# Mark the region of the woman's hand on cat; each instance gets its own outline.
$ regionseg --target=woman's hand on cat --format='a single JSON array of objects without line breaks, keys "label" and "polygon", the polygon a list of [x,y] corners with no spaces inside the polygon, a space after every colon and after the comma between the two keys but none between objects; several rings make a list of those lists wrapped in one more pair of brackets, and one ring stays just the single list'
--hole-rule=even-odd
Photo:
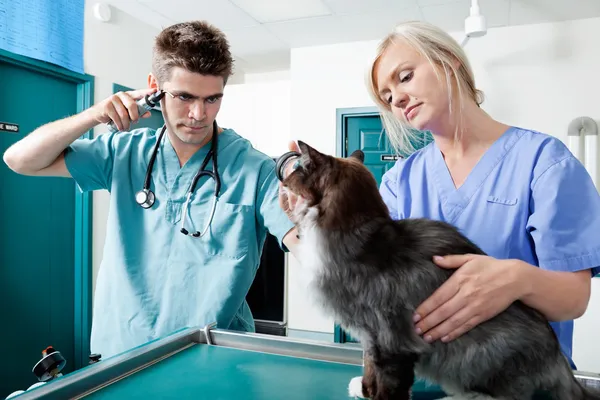
[{"label": "woman's hand on cat", "polygon": [[431,342],[440,339],[445,342],[453,340],[467,332],[479,324],[493,317],[503,311],[513,302],[519,298],[521,289],[517,277],[516,263],[512,260],[500,260],[487,256],[467,254],[469,255],[454,255],[443,257],[434,257],[434,262],[442,268],[460,268],[439,288],[425,301],[418,307],[415,313],[416,330],[426,341]]}]

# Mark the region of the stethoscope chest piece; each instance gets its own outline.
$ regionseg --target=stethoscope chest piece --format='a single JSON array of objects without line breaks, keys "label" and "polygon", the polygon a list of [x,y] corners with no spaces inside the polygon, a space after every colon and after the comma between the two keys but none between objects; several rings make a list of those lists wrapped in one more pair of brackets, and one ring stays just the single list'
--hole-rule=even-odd
[{"label": "stethoscope chest piece", "polygon": [[150,190],[144,188],[136,193],[136,202],[142,207],[147,209],[153,206],[153,205],[155,201],[155,197],[154,193]]}]

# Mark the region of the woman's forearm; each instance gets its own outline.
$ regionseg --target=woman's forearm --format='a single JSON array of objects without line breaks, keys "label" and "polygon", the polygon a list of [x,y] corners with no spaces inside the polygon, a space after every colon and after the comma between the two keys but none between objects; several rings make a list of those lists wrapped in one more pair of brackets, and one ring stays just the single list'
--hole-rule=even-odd
[{"label": "woman's forearm", "polygon": [[591,289],[591,274],[589,270],[574,272],[564,272],[544,270],[524,262],[519,262],[517,266],[517,278],[522,285],[522,294],[519,298],[522,302],[538,310],[545,315],[548,320],[553,321],[571,320],[578,318],[584,314],[588,305]]}]

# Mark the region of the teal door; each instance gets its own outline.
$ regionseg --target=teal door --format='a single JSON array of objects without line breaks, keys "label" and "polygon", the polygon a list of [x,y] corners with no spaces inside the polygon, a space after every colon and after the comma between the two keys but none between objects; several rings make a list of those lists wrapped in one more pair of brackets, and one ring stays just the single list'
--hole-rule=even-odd
[{"label": "teal door", "polygon": [[[365,115],[349,116],[343,118],[344,135],[346,149],[343,155],[346,156],[358,149],[362,150],[365,155],[365,164],[376,178],[378,186],[380,185],[382,176],[390,169],[401,156],[408,156],[405,154],[397,155],[390,144],[378,114],[370,114]],[[432,138],[429,132],[423,132],[421,138],[411,141],[414,148],[417,149],[430,143]]]},{"label": "teal door", "polygon": [[364,163],[374,175],[377,181],[377,185],[380,185],[382,176],[394,165],[394,161],[397,159],[394,155],[382,125],[381,118],[377,115],[371,115],[367,116],[357,116],[347,118],[347,155],[358,149],[363,151],[365,156]]},{"label": "teal door", "polygon": [[[359,149],[363,151],[365,156],[364,163],[373,174],[379,187],[383,175],[389,170],[400,157],[393,150],[388,140],[379,115],[376,111],[367,110],[358,112],[349,110],[348,114],[344,114],[344,110],[340,110],[339,115],[340,133],[342,137],[338,139],[339,143],[343,143],[341,151],[341,156],[346,157],[354,151]],[[334,340],[339,343],[350,342],[357,342],[336,324],[334,331]],[[419,142],[412,142],[415,148],[425,145],[431,141],[431,137],[429,133],[423,133],[423,140]]]},{"label": "teal door", "polygon": [[[81,256],[76,237],[82,233],[76,222],[82,196],[77,194],[72,179],[22,176],[10,170],[4,162],[0,162],[0,221],[0,318],[1,322],[0,337],[4,362],[0,364],[0,398],[4,398],[13,391],[24,390],[37,381],[31,370],[42,357],[41,351],[51,344],[68,360],[64,372],[72,371],[81,359],[75,360],[82,353],[76,341],[83,340],[80,334],[88,329],[80,326],[82,313],[88,308],[78,296],[83,292],[81,271],[76,268],[77,259]],[[45,72],[40,68],[28,68],[24,63],[10,62],[0,57],[0,103],[0,122],[18,124],[19,132],[0,131],[0,153],[38,127],[48,122],[77,113],[83,90],[81,84]]]}]

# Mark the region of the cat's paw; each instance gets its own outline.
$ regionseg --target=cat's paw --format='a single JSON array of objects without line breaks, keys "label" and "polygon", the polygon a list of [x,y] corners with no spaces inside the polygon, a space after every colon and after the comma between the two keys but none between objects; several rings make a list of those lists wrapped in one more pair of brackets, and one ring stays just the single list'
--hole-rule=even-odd
[{"label": "cat's paw", "polygon": [[366,398],[363,394],[362,376],[358,376],[351,379],[348,388],[349,397],[360,398]]}]

